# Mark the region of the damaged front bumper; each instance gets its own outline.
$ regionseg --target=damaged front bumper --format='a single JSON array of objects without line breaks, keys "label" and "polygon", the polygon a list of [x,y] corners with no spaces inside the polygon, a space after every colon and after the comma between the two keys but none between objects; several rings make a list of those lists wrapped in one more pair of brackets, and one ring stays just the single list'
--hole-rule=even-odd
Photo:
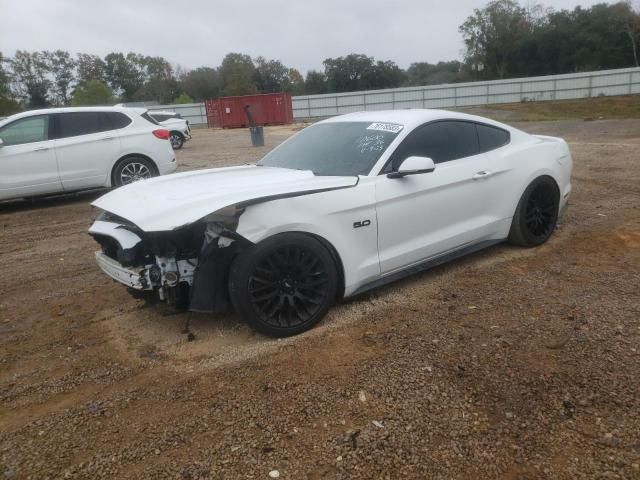
[{"label": "damaged front bumper", "polygon": [[96,251],[95,255],[97,263],[104,273],[114,280],[136,290],[142,291],[146,290],[151,291],[158,290],[159,299],[164,300],[166,290],[175,287],[180,283],[184,283],[190,287],[193,283],[194,274],[198,259],[184,260],[176,260],[172,258],[157,257],[156,263],[137,268],[124,266],[101,251]]},{"label": "damaged front bumper", "polygon": [[129,288],[136,296],[148,294],[179,308],[202,312],[221,312],[227,310],[227,282],[229,266],[242,241],[238,242],[235,232],[228,231],[222,224],[215,222],[204,223],[169,232],[144,232],[125,220],[105,212],[96,219],[88,231],[103,248],[95,253],[96,262],[106,275]]}]

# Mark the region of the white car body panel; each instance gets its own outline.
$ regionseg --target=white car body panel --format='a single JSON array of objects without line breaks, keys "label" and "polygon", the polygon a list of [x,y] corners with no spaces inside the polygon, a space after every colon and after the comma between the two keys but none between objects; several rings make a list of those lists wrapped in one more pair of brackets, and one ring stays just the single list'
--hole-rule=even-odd
[{"label": "white car body panel", "polygon": [[194,222],[209,214],[228,206],[259,199],[267,199],[275,196],[354,186],[358,182],[356,177],[316,177],[312,172],[251,165],[184,172],[165,177],[156,177],[137,184],[126,185],[95,200],[92,205],[130,220],[144,231],[163,231],[172,230]]},{"label": "white car body panel", "polygon": [[[312,172],[262,166],[234,167],[186,172],[149,180],[121,188],[96,200],[92,205],[128,220],[144,232],[167,232],[198,222],[227,207],[236,206],[242,209],[234,231],[253,244],[283,232],[303,232],[319,237],[335,250],[343,271],[344,296],[348,296],[412,266],[478,245],[501,241],[507,238],[516,207],[525,189],[537,177],[547,175],[555,179],[560,191],[560,213],[565,209],[571,189],[572,160],[567,144],[559,138],[530,135],[509,126],[480,117],[439,110],[397,110],[386,112],[362,112],[329,119],[318,123],[366,121],[402,125],[403,129],[382,154],[368,175],[341,177],[314,176]],[[435,172],[389,179],[382,171],[393,152],[414,129],[429,122],[443,119],[478,122],[508,131],[511,137],[508,144],[483,153],[436,164]]]}]

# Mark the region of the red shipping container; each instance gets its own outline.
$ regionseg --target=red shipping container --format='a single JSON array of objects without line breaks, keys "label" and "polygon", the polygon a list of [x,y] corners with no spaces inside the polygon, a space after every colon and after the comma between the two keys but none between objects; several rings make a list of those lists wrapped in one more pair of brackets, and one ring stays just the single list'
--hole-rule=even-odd
[{"label": "red shipping container", "polygon": [[274,125],[289,124],[293,122],[293,114],[291,93],[273,93],[269,94],[262,94],[242,96],[224,97],[205,101],[208,127],[235,128],[248,127],[249,123],[244,109],[248,104],[256,125]]}]

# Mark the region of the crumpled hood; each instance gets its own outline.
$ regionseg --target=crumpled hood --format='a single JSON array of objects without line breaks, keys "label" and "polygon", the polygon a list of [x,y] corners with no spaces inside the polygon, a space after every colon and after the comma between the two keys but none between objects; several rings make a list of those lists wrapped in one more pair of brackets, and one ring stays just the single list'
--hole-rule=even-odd
[{"label": "crumpled hood", "polygon": [[308,193],[330,189],[351,187],[357,184],[358,180],[355,176],[340,177],[315,176],[313,172],[271,167],[250,165],[244,166],[191,171],[158,177],[124,186],[110,192],[94,201],[92,205],[119,216],[132,222],[144,231],[163,231],[172,230],[194,222],[211,213],[231,205],[276,197]]}]

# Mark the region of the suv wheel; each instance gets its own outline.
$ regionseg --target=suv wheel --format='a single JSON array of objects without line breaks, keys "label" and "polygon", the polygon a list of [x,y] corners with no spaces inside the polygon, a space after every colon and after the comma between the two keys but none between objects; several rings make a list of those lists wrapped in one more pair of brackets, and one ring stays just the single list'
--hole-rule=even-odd
[{"label": "suv wheel", "polygon": [[183,147],[184,141],[184,137],[181,133],[173,131],[170,134],[170,139],[171,145],[174,150],[180,149]]},{"label": "suv wheel", "polygon": [[141,180],[157,176],[157,173],[155,168],[149,160],[141,157],[130,157],[118,163],[118,164],[114,170],[113,177],[113,185],[118,187],[132,183]]}]

